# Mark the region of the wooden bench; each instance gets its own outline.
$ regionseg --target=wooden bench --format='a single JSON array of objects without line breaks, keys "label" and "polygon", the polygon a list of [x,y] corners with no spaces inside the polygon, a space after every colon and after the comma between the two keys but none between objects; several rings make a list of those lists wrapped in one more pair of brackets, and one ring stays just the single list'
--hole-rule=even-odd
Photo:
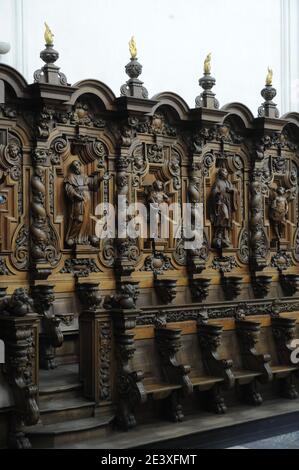
[{"label": "wooden bench", "polygon": [[182,364],[177,360],[176,355],[181,346],[181,330],[176,328],[157,327],[135,328],[135,352],[131,362],[132,369],[142,371],[142,383],[147,399],[161,400],[165,400],[165,405],[163,409],[167,417],[173,421],[181,421],[184,417],[181,404],[181,397],[192,392],[192,385],[188,375],[190,371],[190,367]]},{"label": "wooden bench", "polygon": [[224,330],[220,347],[219,348],[219,355],[224,358],[231,354],[233,358],[232,372],[235,379],[237,388],[240,390],[242,399],[249,403],[257,406],[261,404],[263,400],[258,388],[258,382],[266,383],[272,380],[272,373],[269,364],[270,358],[269,354],[259,353],[256,348],[260,341],[261,325],[257,322],[244,319],[240,319],[224,322]]},{"label": "wooden bench", "polygon": [[290,344],[296,335],[296,319],[285,317],[276,316],[274,317],[268,317],[263,320],[263,326],[261,330],[261,341],[259,342],[258,349],[260,352],[269,351],[271,358],[271,367],[275,380],[279,381],[280,395],[286,398],[293,399],[298,398],[298,393],[296,389],[295,378],[298,372],[299,366],[292,363],[291,356],[293,349]]}]

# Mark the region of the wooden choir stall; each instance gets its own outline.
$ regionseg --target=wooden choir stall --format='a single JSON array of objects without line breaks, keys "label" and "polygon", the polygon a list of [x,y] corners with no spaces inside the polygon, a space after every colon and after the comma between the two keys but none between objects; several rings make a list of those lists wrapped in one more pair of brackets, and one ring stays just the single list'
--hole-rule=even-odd
[{"label": "wooden choir stall", "polygon": [[[299,148],[299,113],[289,113],[281,117],[274,101],[276,94],[270,69],[262,93],[263,101],[256,118],[246,106],[236,102],[220,107],[213,90],[216,81],[211,72],[211,56],[207,57],[199,84],[202,89],[191,110],[180,96],[170,92],[160,93],[150,98],[140,78],[143,66],[138,62],[135,40],[130,41],[131,58],[125,69],[128,77],[118,98],[102,81],[87,79],[71,85],[56,63],[60,54],[54,49],[52,36],[48,31],[45,48],[40,55],[43,64],[30,84],[12,67],[0,63],[0,338],[5,346],[5,363],[0,366],[0,393],[4,398],[0,413],[0,448],[52,448],[90,441],[99,443],[113,434],[140,428],[141,434],[145,423],[174,422],[173,427],[193,417],[227,415],[239,406],[255,414],[270,402],[286,404],[298,398],[298,362],[293,340],[299,335],[299,211],[298,186]],[[170,208],[176,206],[183,217],[183,206],[188,203],[191,208],[191,225],[195,228],[196,210],[202,209],[201,245],[187,248],[184,231],[177,232],[170,213],[167,236],[161,232],[158,208],[156,230],[143,236],[122,235],[123,225],[136,221],[148,229],[148,216],[142,218],[138,207],[157,207],[161,202]],[[115,237],[107,227],[108,217],[115,228]]]}]

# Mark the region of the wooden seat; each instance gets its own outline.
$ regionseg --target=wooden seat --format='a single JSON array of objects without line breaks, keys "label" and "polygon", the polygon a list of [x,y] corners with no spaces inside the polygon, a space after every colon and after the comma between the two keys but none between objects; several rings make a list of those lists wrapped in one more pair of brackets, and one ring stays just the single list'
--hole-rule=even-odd
[{"label": "wooden seat", "polygon": [[246,380],[251,381],[253,377],[254,378],[258,377],[262,374],[259,372],[254,372],[246,370],[233,370],[233,373],[236,380],[240,382],[238,383],[245,383]]},{"label": "wooden seat", "polygon": [[291,354],[293,350],[291,346],[291,340],[296,336],[296,319],[276,316],[271,319],[270,316],[267,322],[265,321],[262,329],[261,330],[261,341],[259,344],[259,349],[262,353],[267,348],[271,356],[271,367],[274,377],[279,383],[280,394],[285,398],[294,399],[298,397],[298,393],[296,389],[295,380],[295,376],[298,372],[299,366],[292,363],[291,358]]},{"label": "wooden seat", "polygon": [[180,421],[184,418],[180,402],[181,396],[192,392],[192,384],[188,376],[191,367],[182,365],[176,358],[176,352],[180,349],[181,331],[178,329],[166,328],[153,328],[150,333],[150,335],[148,330],[145,338],[139,335],[135,343],[135,352],[131,362],[131,366],[133,370],[141,370],[143,378],[141,382],[143,387],[145,396],[157,400],[167,399],[164,410],[170,419],[174,421]]},{"label": "wooden seat", "polygon": [[204,376],[198,377],[199,376],[195,377],[190,377],[191,382],[193,386],[194,387],[198,387],[199,390],[202,391],[208,390],[216,384],[224,383],[224,379],[215,377]]},{"label": "wooden seat", "polygon": [[182,336],[182,347],[178,354],[179,360],[183,362],[189,362],[191,368],[190,379],[194,388],[201,392],[208,392],[208,399],[207,401],[209,409],[219,414],[225,413],[226,407],[221,391],[222,388],[228,388],[233,386],[233,378],[229,368],[229,361],[222,361],[217,356],[218,340],[222,332],[222,328],[216,325],[198,324],[194,323],[193,328],[188,333]]},{"label": "wooden seat", "polygon": [[299,369],[295,366],[271,366],[271,367],[273,374],[277,375],[278,374],[283,374],[298,370]]},{"label": "wooden seat", "polygon": [[148,395],[153,394],[157,394],[163,392],[170,392],[173,390],[177,390],[181,388],[181,385],[174,385],[159,383],[147,383],[149,384],[144,384],[144,387]]},{"label": "wooden seat", "polygon": [[220,357],[226,357],[229,353],[233,354],[233,358],[232,373],[241,392],[241,398],[254,405],[260,405],[263,400],[258,388],[258,382],[266,383],[272,379],[272,374],[268,363],[270,359],[269,355],[258,353],[255,346],[259,343],[261,326],[258,322],[249,321],[245,319],[237,319],[232,326],[224,331],[222,337],[222,342],[219,351]]}]

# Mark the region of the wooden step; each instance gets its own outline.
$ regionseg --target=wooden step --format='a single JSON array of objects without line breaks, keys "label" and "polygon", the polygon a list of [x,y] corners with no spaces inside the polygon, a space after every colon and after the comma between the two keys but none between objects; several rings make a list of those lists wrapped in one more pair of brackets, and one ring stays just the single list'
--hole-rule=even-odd
[{"label": "wooden step", "polygon": [[89,418],[94,416],[95,403],[87,400],[81,397],[76,397],[74,398],[69,398],[53,399],[40,403],[40,408],[41,420],[44,425],[72,420],[77,420],[83,418]]},{"label": "wooden step", "polygon": [[39,387],[40,407],[43,407],[43,404],[53,399],[57,400],[65,398],[72,398],[82,396],[82,384],[79,380],[79,372],[77,364],[67,365],[61,366],[56,369],[47,371],[43,370],[40,371],[40,383]]},{"label": "wooden step", "polygon": [[45,425],[41,424],[34,426],[25,428],[25,431],[34,449],[39,449],[53,448],[64,444],[68,444],[90,439],[101,439],[106,438],[112,432],[112,423],[114,419],[114,413],[106,413],[105,415],[100,416],[57,423]]}]

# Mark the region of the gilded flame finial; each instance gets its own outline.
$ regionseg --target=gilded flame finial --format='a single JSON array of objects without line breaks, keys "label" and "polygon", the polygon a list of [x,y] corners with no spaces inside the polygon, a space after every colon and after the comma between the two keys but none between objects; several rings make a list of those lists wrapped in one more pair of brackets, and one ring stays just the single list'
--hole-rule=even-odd
[{"label": "gilded flame finial", "polygon": [[47,45],[51,46],[53,45],[53,41],[54,35],[51,30],[47,23],[45,21],[45,31],[44,36],[46,44]]},{"label": "gilded flame finial", "polygon": [[269,67],[268,66],[268,71],[266,79],[266,86],[272,86],[273,82],[273,70]]},{"label": "gilded flame finial", "polygon": [[129,42],[129,48],[132,60],[133,58],[134,60],[137,56],[137,49],[136,42],[134,36],[132,36],[130,41]]},{"label": "gilded flame finial", "polygon": [[210,74],[211,72],[211,53],[209,53],[206,58],[204,62],[204,73],[206,74]]}]

